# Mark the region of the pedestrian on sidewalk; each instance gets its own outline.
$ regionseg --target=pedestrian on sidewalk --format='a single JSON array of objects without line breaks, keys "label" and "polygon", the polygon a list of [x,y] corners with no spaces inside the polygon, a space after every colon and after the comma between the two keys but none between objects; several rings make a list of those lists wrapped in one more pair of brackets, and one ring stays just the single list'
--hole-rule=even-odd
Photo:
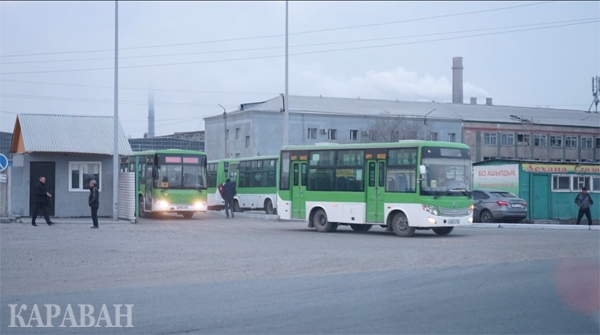
[{"label": "pedestrian on sidewalk", "polygon": [[35,204],[32,216],[32,220],[31,222],[32,226],[38,226],[35,222],[39,213],[43,215],[46,222],[49,226],[55,223],[50,220],[48,213],[49,202],[52,195],[46,190],[45,185],[45,181],[46,181],[44,176],[40,176],[38,182],[35,187]]},{"label": "pedestrian on sidewalk", "polygon": [[99,194],[96,180],[91,180],[89,186],[90,186],[89,205],[91,208],[91,213],[93,224],[92,229],[96,229],[99,228],[98,225],[98,221],[97,214],[99,206]]},{"label": "pedestrian on sidewalk", "polygon": [[590,206],[594,204],[593,200],[587,191],[587,188],[583,187],[581,192],[575,199],[575,203],[579,208],[576,225],[579,225],[584,213],[588,221],[588,225],[591,227],[592,223]]}]

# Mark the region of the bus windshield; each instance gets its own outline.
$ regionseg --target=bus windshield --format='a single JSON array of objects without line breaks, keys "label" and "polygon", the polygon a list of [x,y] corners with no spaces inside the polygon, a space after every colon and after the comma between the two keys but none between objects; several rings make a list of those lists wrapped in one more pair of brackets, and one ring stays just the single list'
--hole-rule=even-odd
[{"label": "bus windshield", "polygon": [[423,150],[422,163],[426,168],[426,174],[422,176],[421,191],[421,195],[436,196],[470,196],[472,187],[471,162],[470,153],[465,149],[437,148],[431,148],[425,147]]},{"label": "bus windshield", "polygon": [[206,178],[205,157],[199,156],[192,157],[168,156],[160,160],[160,166],[158,166],[158,188],[169,189],[191,189],[206,188]]}]

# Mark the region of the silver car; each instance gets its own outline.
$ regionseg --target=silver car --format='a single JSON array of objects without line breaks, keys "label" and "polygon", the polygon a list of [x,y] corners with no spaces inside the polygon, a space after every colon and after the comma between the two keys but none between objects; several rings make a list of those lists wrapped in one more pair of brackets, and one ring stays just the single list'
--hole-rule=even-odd
[{"label": "silver car", "polygon": [[527,217],[527,204],[525,200],[509,192],[492,190],[474,190],[472,193],[474,201],[474,211],[473,216],[474,220],[485,223],[502,222],[518,222]]}]

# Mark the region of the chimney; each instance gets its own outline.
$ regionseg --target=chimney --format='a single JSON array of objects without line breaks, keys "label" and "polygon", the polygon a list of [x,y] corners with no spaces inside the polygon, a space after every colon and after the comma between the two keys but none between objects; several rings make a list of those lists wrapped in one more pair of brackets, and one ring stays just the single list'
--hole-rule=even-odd
[{"label": "chimney", "polygon": [[154,125],[155,120],[154,109],[154,97],[153,93],[150,93],[149,97],[148,118],[148,135],[149,139],[154,137],[155,123]]},{"label": "chimney", "polygon": [[463,57],[453,57],[453,68],[452,66],[453,74],[452,99],[453,103],[463,104]]},{"label": "chimney", "polygon": [[491,106],[492,104],[492,98],[486,98],[486,105],[487,105]]},{"label": "chimney", "polygon": [[472,105],[476,105],[477,103],[477,99],[476,97],[472,97],[470,98],[470,102]]}]

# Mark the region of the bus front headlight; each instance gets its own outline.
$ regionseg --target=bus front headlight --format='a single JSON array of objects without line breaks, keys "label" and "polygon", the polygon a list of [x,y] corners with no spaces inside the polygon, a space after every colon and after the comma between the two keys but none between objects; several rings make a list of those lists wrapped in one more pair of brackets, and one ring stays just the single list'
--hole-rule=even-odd
[{"label": "bus front headlight", "polygon": [[428,205],[422,205],[424,210],[428,212],[433,215],[438,216],[438,208],[436,206]]},{"label": "bus front headlight", "polygon": [[199,201],[195,203],[195,207],[198,208],[202,208],[206,205],[204,204],[206,203]]},{"label": "bus front headlight", "polygon": [[160,200],[158,203],[159,206],[163,208],[167,207],[169,206],[168,202],[164,201],[165,200]]}]

